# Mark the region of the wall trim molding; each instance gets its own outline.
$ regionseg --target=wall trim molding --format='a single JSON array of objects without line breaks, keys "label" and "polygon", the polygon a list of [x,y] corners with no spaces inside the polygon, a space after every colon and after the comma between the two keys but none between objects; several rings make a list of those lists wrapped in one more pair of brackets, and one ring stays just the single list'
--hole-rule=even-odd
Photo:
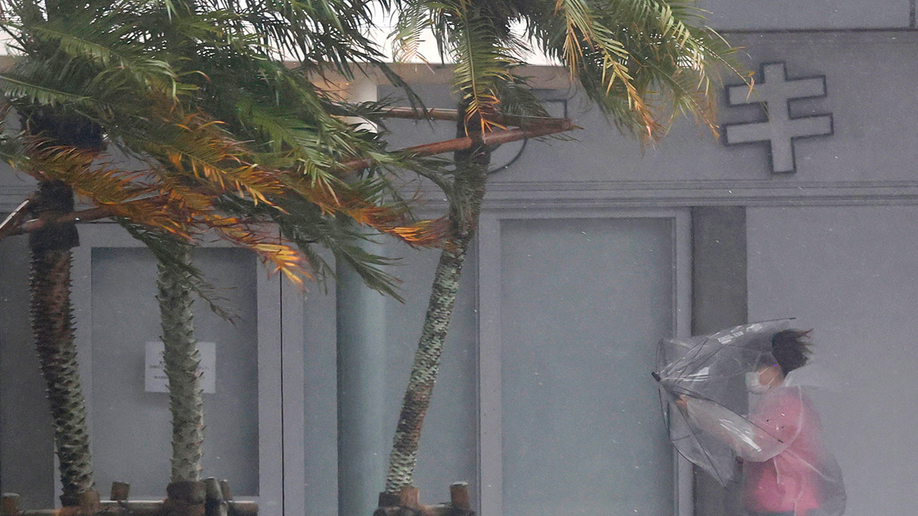
[{"label": "wall trim molding", "polygon": [[559,208],[671,208],[703,206],[836,206],[918,204],[918,181],[834,182],[816,182],[761,180],[699,180],[695,181],[608,181],[529,183],[490,183],[484,205],[484,209]]},{"label": "wall trim molding", "polygon": [[[604,208],[674,208],[704,206],[841,206],[918,204],[918,181],[854,181],[819,182],[768,180],[697,180],[691,181],[557,181],[549,183],[539,182],[490,182],[483,207],[487,210],[577,208],[589,209]],[[34,189],[30,186],[8,186],[0,189],[0,212],[9,212],[21,203]],[[420,190],[424,205],[419,211],[440,210],[446,205],[442,193],[434,187],[425,187]]]},{"label": "wall trim molding", "polygon": [[[495,181],[488,184],[488,191],[483,206],[485,210],[579,208],[586,209],[609,208],[675,208],[705,206],[837,206],[918,204],[918,181],[822,182],[767,180],[698,180],[694,181],[607,181],[503,182]],[[10,212],[34,191],[30,185],[0,188],[0,212]],[[445,203],[442,193],[434,187],[425,187],[420,189],[424,204],[418,212],[441,211]]]}]

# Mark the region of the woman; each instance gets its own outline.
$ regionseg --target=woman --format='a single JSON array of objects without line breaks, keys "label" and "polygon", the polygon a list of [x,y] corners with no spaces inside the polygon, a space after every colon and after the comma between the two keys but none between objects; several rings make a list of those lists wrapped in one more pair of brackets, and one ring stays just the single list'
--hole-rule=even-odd
[{"label": "woman", "polygon": [[693,398],[684,398],[678,402],[695,425],[725,441],[743,463],[743,503],[748,516],[837,516],[843,514],[846,498],[841,472],[834,458],[825,447],[818,415],[802,386],[794,384],[792,372],[806,364],[810,354],[809,331],[786,330],[776,333],[771,340],[771,352],[763,355],[754,371],[746,374],[747,389],[758,397],[745,421],[722,417],[711,402]]}]

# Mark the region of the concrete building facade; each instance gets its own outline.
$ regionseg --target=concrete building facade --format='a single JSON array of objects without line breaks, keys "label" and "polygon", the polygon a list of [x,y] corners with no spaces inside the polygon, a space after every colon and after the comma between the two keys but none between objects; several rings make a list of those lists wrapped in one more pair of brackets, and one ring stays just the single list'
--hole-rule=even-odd
[{"label": "concrete building facade", "polygon": [[[534,141],[498,150],[473,256],[469,260],[422,446],[417,476],[424,502],[446,499],[450,482],[468,480],[480,515],[625,514],[718,516],[736,514],[735,495],[679,461],[666,439],[653,380],[655,345],[661,337],[702,333],[749,321],[795,316],[797,327],[814,329],[815,357],[836,375],[839,388],[814,393],[826,434],[846,476],[849,515],[907,513],[916,503],[918,448],[912,436],[918,417],[908,402],[916,391],[918,278],[918,94],[916,0],[853,1],[704,0],[709,19],[740,52],[760,89],[744,96],[729,75],[719,104],[720,139],[682,119],[660,144],[645,149],[616,131],[567,84],[565,71],[543,66],[531,71],[551,109],[582,126],[571,141]],[[437,256],[433,251],[414,251],[384,240],[376,249],[400,258],[406,304],[383,299],[346,278],[326,294],[313,287],[305,298],[260,270],[253,257],[219,246],[200,251],[198,263],[222,277],[243,317],[234,329],[199,308],[199,340],[215,343],[216,391],[208,396],[207,474],[228,478],[239,495],[257,498],[267,516],[328,516],[362,510],[376,499]],[[138,497],[160,498],[168,471],[168,415],[166,395],[145,390],[146,343],[157,339],[152,258],[111,224],[82,228],[83,245],[76,251],[74,291],[84,379],[88,382],[99,489],[114,480],[131,482]],[[7,239],[0,244],[0,480],[1,490],[21,493],[26,506],[50,506],[55,492],[50,426],[27,326],[27,251],[23,239]],[[431,107],[451,106],[448,68],[407,65],[402,69]],[[451,136],[452,127],[402,121],[390,125],[398,147]],[[30,190],[30,184],[9,172],[0,175],[0,211],[10,211]],[[372,81],[362,84],[363,96],[386,96],[395,90]],[[436,215],[443,207],[433,195],[427,209]]]}]

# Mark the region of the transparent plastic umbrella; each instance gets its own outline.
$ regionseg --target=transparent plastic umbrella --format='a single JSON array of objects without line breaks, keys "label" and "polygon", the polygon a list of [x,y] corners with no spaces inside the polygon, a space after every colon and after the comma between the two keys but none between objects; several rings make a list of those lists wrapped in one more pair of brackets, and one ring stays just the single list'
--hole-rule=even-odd
[{"label": "transparent plastic umbrella", "polygon": [[[749,401],[745,385],[746,373],[755,370],[757,364],[771,361],[771,339],[774,334],[788,328],[790,319],[745,324],[709,335],[685,338],[667,339],[660,342],[657,357],[657,371],[652,374],[658,383],[664,418],[672,443],[684,457],[706,471],[724,486],[736,477],[737,465],[734,440],[757,442],[759,447],[779,444],[777,439],[748,419]],[[687,409],[679,406],[678,401],[684,398],[693,400],[692,418]]]}]

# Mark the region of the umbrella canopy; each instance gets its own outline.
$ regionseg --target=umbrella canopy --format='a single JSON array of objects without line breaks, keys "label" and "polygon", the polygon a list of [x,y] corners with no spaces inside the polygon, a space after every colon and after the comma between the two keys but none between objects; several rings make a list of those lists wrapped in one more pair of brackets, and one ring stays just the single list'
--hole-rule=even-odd
[{"label": "umbrella canopy", "polygon": [[[738,326],[709,335],[685,338],[665,339],[659,343],[657,358],[658,371],[653,374],[658,383],[664,417],[673,444],[683,456],[709,473],[723,486],[734,479],[737,472],[736,452],[732,446],[734,440],[750,441],[756,437],[760,446],[777,445],[766,429],[759,428],[746,417],[749,412],[749,399],[745,385],[746,374],[755,370],[759,363],[775,363],[771,351],[771,339],[774,334],[789,327],[790,319],[785,319]],[[676,403],[683,397],[698,401],[692,403],[694,417],[689,417],[688,411]],[[717,431],[707,428],[713,420],[720,427]]]}]

